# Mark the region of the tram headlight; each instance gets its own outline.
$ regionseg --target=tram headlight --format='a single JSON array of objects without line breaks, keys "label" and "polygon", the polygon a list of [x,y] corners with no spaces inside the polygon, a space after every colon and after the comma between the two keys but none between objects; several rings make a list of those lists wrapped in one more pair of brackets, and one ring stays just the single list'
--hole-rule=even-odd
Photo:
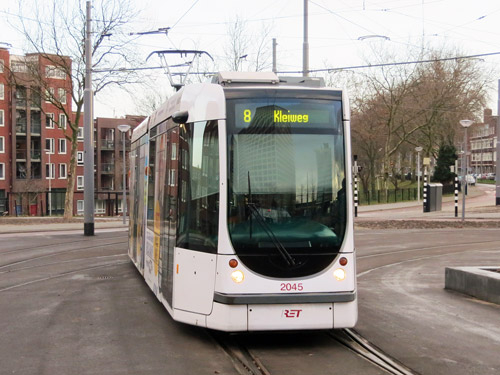
[{"label": "tram headlight", "polygon": [[239,270],[236,270],[231,273],[231,277],[234,282],[239,283],[243,282],[244,278],[244,274],[243,272]]},{"label": "tram headlight", "polygon": [[333,273],[334,276],[337,281],[343,281],[346,277],[346,273],[344,269],[340,268],[337,268]]}]

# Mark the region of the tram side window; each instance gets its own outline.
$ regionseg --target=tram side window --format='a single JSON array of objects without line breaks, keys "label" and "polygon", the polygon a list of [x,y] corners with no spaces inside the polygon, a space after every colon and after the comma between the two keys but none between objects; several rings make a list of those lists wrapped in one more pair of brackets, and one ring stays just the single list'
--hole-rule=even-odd
[{"label": "tram side window", "polygon": [[150,139],[149,144],[149,156],[148,179],[148,190],[147,213],[147,226],[149,230],[154,230],[154,211],[155,203],[154,199],[155,185],[155,175],[156,143],[156,139]]},{"label": "tram side window", "polygon": [[182,158],[181,163],[186,168],[179,172],[180,185],[179,210],[179,229],[177,246],[189,249],[215,253],[217,249],[219,205],[219,168],[218,135],[217,121],[209,121],[186,124],[184,138],[179,147],[183,151],[178,154]]}]

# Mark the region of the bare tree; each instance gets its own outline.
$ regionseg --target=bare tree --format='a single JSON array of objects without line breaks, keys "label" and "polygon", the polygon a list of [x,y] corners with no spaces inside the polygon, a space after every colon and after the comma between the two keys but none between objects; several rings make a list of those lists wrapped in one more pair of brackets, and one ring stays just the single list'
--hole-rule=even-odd
[{"label": "bare tree", "polygon": [[143,91],[143,95],[136,95],[135,109],[137,113],[147,116],[151,115],[155,111],[165,102],[167,101],[169,96],[166,92],[162,91],[157,88],[153,89],[150,85],[146,90]]},{"label": "bare tree", "polygon": [[229,70],[236,71],[240,71],[242,66],[242,60],[247,56],[250,45],[250,37],[246,33],[246,23],[241,19],[238,16],[233,23],[229,24],[227,32],[228,36],[228,42],[224,49],[226,59]]},{"label": "bare tree", "polygon": [[[16,26],[24,35],[28,43],[27,50],[41,57],[55,71],[63,72],[66,77],[71,77],[72,86],[66,89],[71,94],[72,106],[69,110],[58,95],[50,95],[46,73],[33,64],[27,64],[32,78],[40,89],[40,95],[66,115],[68,128],[64,129],[64,135],[71,145],[71,155],[65,201],[65,212],[63,216],[67,219],[73,217],[73,200],[76,172],[77,149],[78,145],[77,138],[78,128],[82,114],[85,82],[85,22],[86,18],[85,3],[81,1],[74,7],[69,6],[65,0],[44,1],[30,18],[24,17],[32,11],[26,3],[19,0],[19,18]],[[135,65],[134,56],[130,38],[126,36],[124,26],[137,15],[130,2],[125,0],[102,0],[93,2],[93,37],[92,48],[93,88],[95,95],[105,87],[113,85],[123,85],[137,81],[134,72],[115,69],[124,66]],[[110,43],[107,38],[112,38]]]},{"label": "bare tree", "polygon": [[[451,144],[455,141],[460,119],[465,118],[478,118],[486,104],[487,94],[489,87],[489,75],[476,59],[439,60],[443,55],[432,54],[435,62],[419,66],[419,76],[422,83],[414,95],[414,106],[425,109],[418,120],[421,125],[418,136],[406,140],[413,145],[419,144],[424,147],[424,154],[437,157],[437,151],[441,143]],[[443,57],[449,57],[448,53]],[[461,54],[457,51],[456,55]]]},{"label": "bare tree", "polygon": [[[368,71],[363,74],[366,90],[358,101],[358,108],[360,112],[357,118],[362,122],[354,124],[354,134],[361,135],[360,139],[365,142],[353,142],[372,164],[374,157],[374,146],[383,149],[382,168],[386,178],[395,174],[396,157],[409,145],[413,146],[418,145],[424,147],[424,155],[432,156],[444,139],[453,139],[459,118],[467,117],[472,118],[479,113],[485,102],[489,79],[477,66],[477,62],[472,60],[444,60],[448,56],[441,52],[433,52],[430,57],[435,62],[429,63],[386,66],[376,71]],[[379,145],[380,138],[373,139],[373,131],[383,137],[383,144]],[[386,55],[385,62],[390,61]]]},{"label": "bare tree", "polygon": [[238,17],[235,21],[230,23],[227,31],[228,41],[224,49],[226,64],[229,70],[238,71],[246,70],[242,68],[246,60],[247,70],[254,71],[260,71],[270,69],[271,65],[271,46],[272,41],[270,37],[272,30],[272,24],[262,24],[259,34],[251,34],[245,21]]}]

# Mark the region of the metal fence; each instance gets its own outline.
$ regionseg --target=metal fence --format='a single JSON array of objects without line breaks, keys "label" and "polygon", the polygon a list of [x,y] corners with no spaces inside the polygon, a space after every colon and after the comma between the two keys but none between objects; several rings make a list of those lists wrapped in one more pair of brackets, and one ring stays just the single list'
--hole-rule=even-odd
[{"label": "metal fence", "polygon": [[[359,192],[358,196],[360,205],[365,205],[387,203],[392,203],[417,200],[418,196],[417,188],[404,188],[402,189],[391,189],[385,190],[365,191]],[[442,194],[445,195],[454,193],[454,184],[448,185],[443,185],[443,189]],[[421,200],[423,196],[423,185],[422,183],[420,195]]]},{"label": "metal fence", "polygon": [[406,201],[417,200],[417,188],[408,188],[406,189],[395,189],[381,190],[361,192],[359,195],[359,204],[364,205],[376,204],[381,203],[392,203]]}]

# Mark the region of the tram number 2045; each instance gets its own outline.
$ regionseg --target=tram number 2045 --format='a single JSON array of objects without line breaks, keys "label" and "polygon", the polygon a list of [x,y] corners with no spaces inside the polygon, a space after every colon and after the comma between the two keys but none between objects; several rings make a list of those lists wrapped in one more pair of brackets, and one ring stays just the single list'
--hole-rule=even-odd
[{"label": "tram number 2045", "polygon": [[281,291],[303,291],[303,284],[301,283],[281,283],[280,288]]}]

